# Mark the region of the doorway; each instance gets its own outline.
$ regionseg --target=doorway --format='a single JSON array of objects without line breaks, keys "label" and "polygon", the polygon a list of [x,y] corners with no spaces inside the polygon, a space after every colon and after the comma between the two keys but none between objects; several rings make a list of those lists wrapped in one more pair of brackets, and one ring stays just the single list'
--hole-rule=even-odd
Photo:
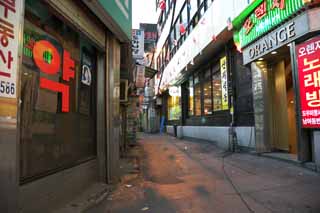
[{"label": "doorway", "polygon": [[269,60],[266,65],[267,67],[268,97],[269,101],[270,100],[268,105],[270,114],[269,124],[271,136],[271,147],[273,151],[278,152],[288,153],[296,155],[297,153],[297,138],[296,115],[293,84],[292,71],[290,56],[287,57],[278,57],[278,60]]}]

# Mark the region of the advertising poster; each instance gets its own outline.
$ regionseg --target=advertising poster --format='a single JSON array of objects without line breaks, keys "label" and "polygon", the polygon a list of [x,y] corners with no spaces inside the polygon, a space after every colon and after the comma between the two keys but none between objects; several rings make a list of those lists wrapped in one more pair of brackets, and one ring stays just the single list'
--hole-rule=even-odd
[{"label": "advertising poster", "polygon": [[302,128],[320,128],[320,36],[319,36],[312,39],[301,44],[296,46],[296,51],[298,67],[298,73],[300,88],[300,101],[302,120]]},{"label": "advertising poster", "polygon": [[228,81],[227,64],[227,60],[226,56],[220,59],[221,81],[221,85],[222,99],[222,110],[226,110],[229,109],[228,92]]}]

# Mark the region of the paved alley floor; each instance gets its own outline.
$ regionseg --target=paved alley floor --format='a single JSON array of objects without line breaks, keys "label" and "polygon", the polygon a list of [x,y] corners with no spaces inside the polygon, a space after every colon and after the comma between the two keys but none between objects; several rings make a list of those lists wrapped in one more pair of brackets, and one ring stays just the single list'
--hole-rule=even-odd
[{"label": "paved alley floor", "polygon": [[272,213],[320,213],[320,175],[313,172],[285,162],[243,153],[229,154],[218,148],[214,144],[205,142],[195,142],[180,140],[164,135],[143,135],[139,143],[142,149],[141,174],[123,181],[107,199],[96,207],[91,209],[86,213],[130,213],[141,212],[164,213],[178,212],[185,213],[200,213],[204,212],[217,213]]}]

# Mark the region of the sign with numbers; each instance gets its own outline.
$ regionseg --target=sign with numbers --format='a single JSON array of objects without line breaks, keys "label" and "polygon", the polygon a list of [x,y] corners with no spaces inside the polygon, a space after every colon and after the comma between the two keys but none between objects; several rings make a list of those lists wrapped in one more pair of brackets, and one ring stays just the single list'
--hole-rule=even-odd
[{"label": "sign with numbers", "polygon": [[298,71],[300,87],[300,92],[302,123],[302,128],[320,128],[320,36],[318,36],[297,46],[296,51],[298,62]]},{"label": "sign with numbers", "polygon": [[17,72],[18,58],[19,38],[20,17],[21,13],[20,11],[22,8],[22,1],[10,0],[0,0],[0,97],[11,98],[16,98],[17,90],[16,84],[17,82]]}]

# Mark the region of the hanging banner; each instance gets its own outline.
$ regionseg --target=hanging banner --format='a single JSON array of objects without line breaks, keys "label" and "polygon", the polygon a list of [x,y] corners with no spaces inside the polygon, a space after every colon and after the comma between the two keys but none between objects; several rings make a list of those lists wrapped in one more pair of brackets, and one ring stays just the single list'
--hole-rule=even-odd
[{"label": "hanging banner", "polygon": [[221,81],[221,85],[222,103],[222,110],[226,110],[229,109],[228,92],[228,81],[227,64],[227,60],[226,56],[220,59]]},{"label": "hanging banner", "polygon": [[302,128],[320,128],[320,36],[317,37],[312,39],[301,44],[296,46],[296,51],[298,67],[298,74],[300,86],[300,104],[302,119]]},{"label": "hanging banner", "polygon": [[16,87],[17,79],[18,60],[19,38],[20,16],[21,15],[22,3],[24,1],[1,1],[0,8],[0,97],[11,98],[16,98],[17,90],[17,85]]},{"label": "hanging banner", "polygon": [[137,65],[136,80],[136,87],[139,88],[144,88],[145,82],[145,66],[143,66]]},{"label": "hanging banner", "polygon": [[144,57],[144,32],[143,30],[133,29],[132,32],[132,55],[134,59],[143,59]]}]

